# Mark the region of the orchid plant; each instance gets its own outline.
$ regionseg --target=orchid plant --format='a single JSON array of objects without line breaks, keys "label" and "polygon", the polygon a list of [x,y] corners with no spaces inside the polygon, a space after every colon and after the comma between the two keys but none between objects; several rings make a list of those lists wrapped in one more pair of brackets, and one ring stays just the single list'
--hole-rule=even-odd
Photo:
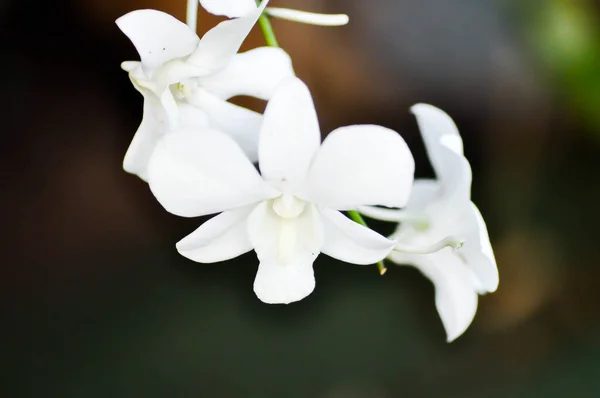
[{"label": "orchid plant", "polygon": [[[180,254],[201,264],[224,261],[254,250],[260,262],[253,289],[261,301],[274,304],[291,303],[307,297],[315,288],[313,263],[320,253],[354,264],[377,264],[381,276],[387,272],[383,260],[400,265],[413,265],[434,282],[436,290],[436,304],[450,342],[463,333],[475,315],[478,295],[497,290],[498,274],[484,220],[470,198],[471,168],[463,153],[461,137],[450,116],[430,105],[417,104],[413,108],[438,180],[414,180],[414,159],[399,133],[378,125],[357,125],[338,128],[322,139],[316,110],[308,87],[295,75],[289,55],[279,46],[269,18],[326,26],[340,26],[349,22],[347,14],[328,15],[268,6],[269,1],[239,0],[188,0],[186,24],[158,10],[136,10],[115,21],[137,50],[141,60],[122,63],[135,89],[143,95],[143,119],[124,158],[124,169],[148,182],[151,191],[166,210],[183,218],[217,214],[175,245]],[[199,4],[210,13],[228,18],[199,38],[196,33]],[[268,45],[238,54],[241,44],[258,22]],[[268,101],[264,115],[234,104],[228,100],[240,94]],[[396,232],[387,238],[368,227],[361,215],[398,224]]]}]

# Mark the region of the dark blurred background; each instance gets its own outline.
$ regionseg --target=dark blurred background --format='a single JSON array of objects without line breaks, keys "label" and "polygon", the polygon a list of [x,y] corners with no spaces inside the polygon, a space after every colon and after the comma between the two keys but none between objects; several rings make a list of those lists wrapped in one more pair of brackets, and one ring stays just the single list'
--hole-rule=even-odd
[{"label": "dark blurred background", "polygon": [[[136,8],[158,8],[184,19],[185,0],[92,0],[80,1],[0,0],[1,35],[2,143],[0,147],[2,223],[0,397],[273,397],[366,398],[421,397],[600,397],[600,255],[598,226],[600,222],[600,6],[588,0],[272,0],[273,5],[351,14],[351,24],[342,28],[321,28],[274,21],[280,42],[292,54],[297,72],[313,90],[324,133],[344,124],[377,123],[400,131],[416,154],[418,177],[433,176],[416,124],[407,109],[415,102],[429,102],[447,111],[458,122],[474,172],[473,197],[487,221],[500,272],[500,291],[481,298],[477,318],[465,335],[448,345],[434,305],[433,286],[412,267],[394,267],[382,278],[374,268],[352,266],[321,256],[316,263],[317,290],[307,299],[289,306],[262,305],[251,289],[258,262],[253,253],[223,264],[199,265],[178,255],[173,245],[203,221],[177,218],[163,211],[142,181],[122,171],[121,161],[141,118],[142,99],[119,66],[122,60],[138,59],[134,49],[113,23],[117,17]],[[259,32],[253,32],[244,49],[263,44]],[[218,20],[201,14],[200,31],[206,30]],[[390,226],[375,225],[384,233]]]}]

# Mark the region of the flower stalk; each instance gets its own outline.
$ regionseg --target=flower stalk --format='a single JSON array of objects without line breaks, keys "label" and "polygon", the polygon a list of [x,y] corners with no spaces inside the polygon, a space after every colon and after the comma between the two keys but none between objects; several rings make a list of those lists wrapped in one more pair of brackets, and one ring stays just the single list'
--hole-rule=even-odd
[{"label": "flower stalk", "polygon": [[[264,12],[259,19],[259,25],[263,35],[265,39],[266,44],[270,47],[276,47],[276,48],[280,47],[274,32],[269,16]],[[257,0],[257,5],[260,5],[260,0]]]}]

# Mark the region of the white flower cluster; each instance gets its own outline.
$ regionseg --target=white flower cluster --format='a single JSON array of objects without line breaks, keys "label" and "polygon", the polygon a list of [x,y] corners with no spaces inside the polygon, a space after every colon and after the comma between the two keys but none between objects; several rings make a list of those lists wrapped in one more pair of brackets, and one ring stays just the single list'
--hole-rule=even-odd
[{"label": "white flower cluster", "polygon": [[[416,266],[435,283],[437,307],[451,341],[465,331],[475,314],[478,294],[494,291],[498,284],[498,273],[483,218],[470,200],[471,170],[462,150],[462,141],[451,118],[431,105],[417,104],[411,109],[417,118],[438,180],[414,180],[414,160],[404,140],[396,132],[380,126],[358,125],[335,129],[321,144],[321,133],[311,94],[305,84],[295,76],[289,54],[277,47],[262,47],[238,54],[241,44],[262,15],[322,25],[339,25],[349,22],[346,15],[322,15],[286,9],[267,8],[267,0],[257,6],[254,0],[199,0],[208,12],[233,18],[217,24],[200,39],[195,33],[197,0],[188,1],[188,25],[157,10],[137,10],[117,19],[117,26],[131,39],[141,59],[122,63],[133,84],[144,97],[143,119],[124,158],[124,169],[147,181],[153,194],[167,211],[187,218],[219,213],[177,244],[177,250],[188,259],[203,263],[224,261],[254,250],[260,260],[253,291],[265,303],[291,303],[307,297],[315,287],[313,263],[320,252],[353,264],[373,264],[384,260]],[[371,218],[400,223],[395,234],[387,238],[340,213],[347,210],[361,221],[358,211]],[[238,94],[268,100],[264,115],[227,101]]]}]

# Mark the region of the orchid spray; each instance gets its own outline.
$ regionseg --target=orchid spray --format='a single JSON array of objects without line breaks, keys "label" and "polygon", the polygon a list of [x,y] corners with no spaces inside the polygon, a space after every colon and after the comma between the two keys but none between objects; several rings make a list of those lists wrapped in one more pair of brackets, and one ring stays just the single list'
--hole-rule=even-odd
[{"label": "orchid spray", "polygon": [[[254,250],[259,262],[253,290],[264,303],[285,304],[303,299],[315,289],[313,262],[321,253],[352,264],[376,264],[381,276],[387,271],[383,261],[416,266],[436,286],[436,303],[450,342],[463,333],[475,315],[478,295],[495,291],[498,284],[497,269],[483,218],[470,199],[471,168],[463,153],[460,135],[450,116],[430,105],[420,104],[413,107],[438,180],[414,180],[415,164],[410,150],[399,134],[382,126],[360,125],[341,127],[328,134],[322,144],[318,117],[309,88],[295,76],[290,56],[280,47],[269,18],[326,26],[346,25],[350,19],[344,14],[328,15],[268,6],[269,0],[188,0],[186,24],[157,10],[137,10],[117,19],[117,25],[136,47],[141,60],[122,63],[133,85],[144,97],[143,119],[126,154],[123,169],[147,181],[151,191],[166,210],[183,218],[217,214],[175,245],[180,254],[199,263],[221,262]],[[210,13],[228,18],[199,38],[196,33],[199,4]],[[264,115],[231,103],[228,99],[243,94],[268,101]],[[239,54],[240,46],[255,24],[259,25],[267,45]],[[368,227],[363,216],[399,224],[394,235],[386,238]]]}]

